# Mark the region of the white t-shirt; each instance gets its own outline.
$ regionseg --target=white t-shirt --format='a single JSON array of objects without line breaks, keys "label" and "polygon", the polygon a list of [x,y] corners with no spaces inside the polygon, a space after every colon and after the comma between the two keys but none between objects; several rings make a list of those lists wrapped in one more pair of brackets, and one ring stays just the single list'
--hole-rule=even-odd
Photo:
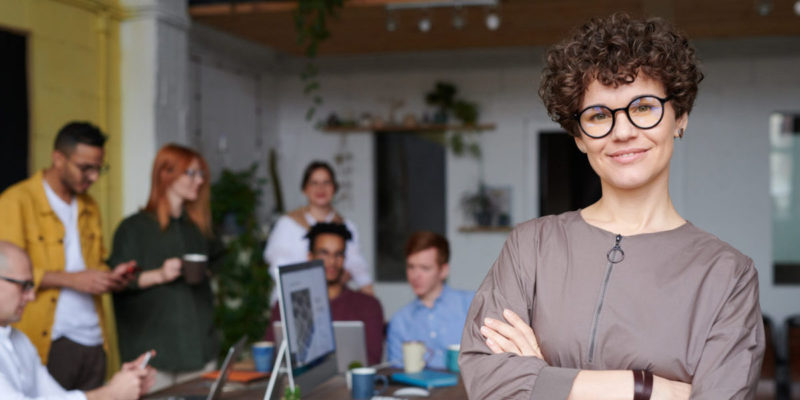
[{"label": "white t-shirt", "polygon": [[[309,245],[308,239],[304,237],[309,231],[288,216],[284,215],[278,220],[269,236],[264,253],[264,260],[269,263],[269,269],[273,278],[277,283],[277,272],[279,266],[308,261]],[[358,232],[354,224],[349,219],[345,219],[345,225],[352,235],[352,239],[346,242],[344,267],[350,274],[354,283],[358,287],[371,284],[373,281],[370,270],[360,250],[358,239]],[[318,222],[306,212],[305,217],[310,227]],[[278,291],[273,289],[270,302],[277,301]],[[335,213],[331,212],[324,222],[329,222],[333,220]]]},{"label": "white t-shirt", "polygon": [[[102,331],[92,295],[67,288],[61,288],[57,303],[52,331],[52,341],[63,336],[84,346],[95,346],[103,344]],[[61,221],[64,228],[65,235],[63,241],[65,253],[65,272],[76,272],[86,270],[85,262],[81,251],[80,234],[78,230],[78,204],[75,198],[68,204],[61,199],[45,181],[44,183],[45,193],[51,207]]]},{"label": "white t-shirt", "polygon": [[52,377],[42,363],[35,348],[23,333],[9,326],[0,326],[0,397],[5,400],[86,400],[85,395],[79,391],[65,391]]}]

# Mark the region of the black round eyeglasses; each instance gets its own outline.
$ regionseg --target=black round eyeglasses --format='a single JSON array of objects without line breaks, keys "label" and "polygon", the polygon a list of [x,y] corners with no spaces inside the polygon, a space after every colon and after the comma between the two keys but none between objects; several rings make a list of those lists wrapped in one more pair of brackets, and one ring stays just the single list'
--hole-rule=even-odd
[{"label": "black round eyeglasses", "polygon": [[643,129],[650,129],[658,125],[662,119],[664,114],[664,105],[667,101],[671,100],[671,96],[664,98],[651,95],[644,95],[634,99],[625,107],[613,109],[603,105],[593,105],[588,107],[573,115],[573,118],[578,121],[580,127],[584,134],[592,138],[598,139],[607,136],[613,129],[617,112],[624,111],[629,121],[638,128]]}]

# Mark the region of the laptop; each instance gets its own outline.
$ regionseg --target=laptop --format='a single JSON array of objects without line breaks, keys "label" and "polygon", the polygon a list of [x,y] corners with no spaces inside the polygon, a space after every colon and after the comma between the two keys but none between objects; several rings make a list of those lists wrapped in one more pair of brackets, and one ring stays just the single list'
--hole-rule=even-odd
[{"label": "laptop", "polygon": [[[363,366],[368,366],[367,357],[365,333],[365,327],[363,321],[333,321],[334,333],[334,338],[336,346],[337,370],[340,374],[349,370],[348,366],[354,362],[359,362]],[[273,330],[275,338],[275,343],[281,343],[283,332],[282,321],[275,321],[273,324]]]},{"label": "laptop", "polygon": [[246,336],[243,337],[230,347],[224,360],[220,368],[220,372],[217,378],[213,383],[209,391],[208,395],[183,395],[160,397],[153,400],[217,400],[221,398],[222,392],[228,377],[231,367],[243,349],[246,343]]}]

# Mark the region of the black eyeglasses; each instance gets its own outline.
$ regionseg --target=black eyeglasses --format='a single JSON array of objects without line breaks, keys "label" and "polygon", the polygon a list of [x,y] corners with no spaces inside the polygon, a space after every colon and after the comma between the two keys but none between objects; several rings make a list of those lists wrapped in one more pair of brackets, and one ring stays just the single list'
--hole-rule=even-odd
[{"label": "black eyeglasses", "polygon": [[26,292],[31,290],[34,288],[35,284],[33,280],[20,280],[7,277],[3,276],[0,276],[0,279],[16,284],[21,286],[22,290]]},{"label": "black eyeglasses", "polygon": [[671,96],[664,98],[651,95],[644,95],[634,99],[625,107],[613,109],[603,105],[596,105],[590,106],[573,115],[573,118],[578,121],[581,129],[587,136],[598,139],[607,136],[613,129],[617,112],[624,111],[627,117],[632,124],[638,128],[643,129],[650,129],[658,125],[662,119],[664,114],[664,105],[667,101],[671,100]]},{"label": "black eyeglasses", "polygon": [[107,164],[100,165],[84,164],[79,164],[67,159],[67,163],[68,162],[76,166],[80,171],[83,175],[87,175],[91,173],[97,173],[98,175],[102,175],[108,172],[111,167]]}]

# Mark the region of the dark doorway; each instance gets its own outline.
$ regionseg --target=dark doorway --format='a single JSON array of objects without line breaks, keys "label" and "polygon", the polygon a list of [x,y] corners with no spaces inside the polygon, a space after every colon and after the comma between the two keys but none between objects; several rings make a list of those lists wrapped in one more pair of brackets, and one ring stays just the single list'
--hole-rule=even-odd
[{"label": "dark doorway", "polygon": [[427,230],[446,235],[446,195],[446,166],[445,149],[436,134],[426,135],[404,132],[382,132],[376,134],[376,203],[377,207],[376,230],[376,276],[378,281],[405,281],[405,264],[404,245],[411,233],[420,230]]},{"label": "dark doorway", "polygon": [[24,179],[28,176],[29,138],[27,76],[27,49],[25,36],[5,31],[0,29],[0,52],[4,59],[0,66],[0,86],[3,90],[0,96],[0,157],[3,161],[3,167],[0,173],[0,193],[12,184]]},{"label": "dark doorway", "polygon": [[542,132],[539,136],[539,148],[540,216],[558,214],[567,211],[585,207],[597,201],[601,195],[601,186],[599,178],[592,169],[585,155],[577,149],[573,137],[562,131]]}]

